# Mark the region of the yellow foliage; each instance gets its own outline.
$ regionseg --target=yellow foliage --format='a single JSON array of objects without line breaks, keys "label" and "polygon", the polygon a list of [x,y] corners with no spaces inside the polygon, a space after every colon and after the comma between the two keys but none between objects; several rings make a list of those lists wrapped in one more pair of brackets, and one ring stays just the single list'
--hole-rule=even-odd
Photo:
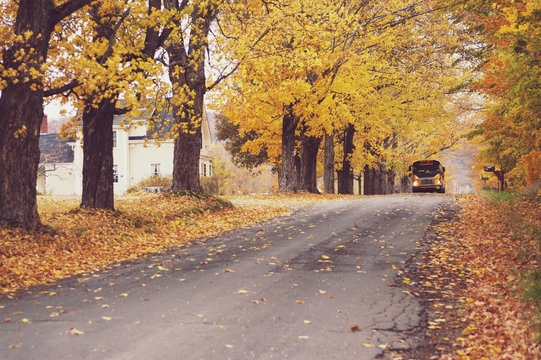
[{"label": "yellow foliage", "polygon": [[[430,151],[432,145],[450,143],[459,135],[460,131],[447,131],[457,120],[455,109],[443,106],[449,99],[445,92],[461,83],[466,75],[462,69],[453,69],[450,50],[460,42],[459,33],[441,12],[430,12],[433,2],[396,1],[390,0],[374,3],[362,1],[321,1],[296,0],[285,2],[278,2],[257,8],[255,2],[250,2],[250,11],[243,11],[238,5],[225,15],[221,23],[227,38],[220,39],[219,46],[228,62],[239,64],[239,68],[222,87],[222,91],[215,99],[223,113],[240,127],[240,133],[255,131],[260,138],[245,145],[245,149],[256,153],[264,144],[274,161],[280,156],[281,124],[285,106],[293,105],[294,111],[316,136],[343,130],[350,123],[355,124],[358,140],[370,141],[376,151],[389,157],[403,158],[406,153],[417,154]],[[354,161],[358,167],[368,164],[370,156],[364,146],[357,146]],[[411,21],[399,20],[410,16],[406,9],[414,3],[418,12]],[[383,140],[394,136],[392,149],[386,149]]]},{"label": "yellow foliage", "polygon": [[[141,112],[141,108],[148,108],[148,104],[142,104],[142,99],[158,99],[154,102],[157,106],[164,97],[168,87],[160,78],[164,71],[163,66],[150,58],[142,56],[146,27],[160,28],[168,19],[162,11],[154,11],[148,15],[148,2],[143,0],[129,1],[120,1],[104,0],[92,6],[90,11],[77,13],[70,21],[69,26],[58,27],[53,35],[49,62],[46,71],[47,88],[59,87],[75,80],[82,84],[76,90],[78,96],[71,98],[77,108],[83,108],[85,102],[93,101],[88,105],[98,107],[103,98],[121,98],[124,107],[132,110],[125,117],[124,125],[129,126],[133,119],[146,115]],[[115,31],[110,37],[97,36],[98,24],[93,16],[101,18],[100,23]],[[77,127],[79,123],[75,121],[71,123]],[[63,102],[68,101],[62,96]]]}]

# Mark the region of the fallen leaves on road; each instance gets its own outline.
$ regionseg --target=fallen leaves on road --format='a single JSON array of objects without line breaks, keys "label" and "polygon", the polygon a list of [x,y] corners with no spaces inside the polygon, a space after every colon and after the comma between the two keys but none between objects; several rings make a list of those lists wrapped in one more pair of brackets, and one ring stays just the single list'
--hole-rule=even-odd
[{"label": "fallen leaves on road", "polygon": [[79,330],[75,328],[70,328],[69,330],[69,334],[74,335],[83,335],[84,333],[84,332]]},{"label": "fallen leaves on road", "polygon": [[39,211],[42,222],[51,230],[37,233],[17,228],[0,227],[0,293],[8,294],[20,288],[58,280],[71,275],[97,271],[117,262],[133,259],[180,246],[196,239],[218,234],[236,228],[287,213],[292,210],[283,205],[287,198],[284,194],[279,196],[280,204],[273,204],[270,195],[266,204],[248,203],[240,207],[230,207],[222,200],[211,197],[170,196],[153,194],[132,198],[121,198],[116,201],[116,211],[79,209],[77,200],[63,199],[58,200],[46,198],[39,199]]},{"label": "fallen leaves on road", "polygon": [[348,332],[353,333],[359,331],[361,331],[361,328],[357,325],[355,325],[351,327],[348,331]]}]

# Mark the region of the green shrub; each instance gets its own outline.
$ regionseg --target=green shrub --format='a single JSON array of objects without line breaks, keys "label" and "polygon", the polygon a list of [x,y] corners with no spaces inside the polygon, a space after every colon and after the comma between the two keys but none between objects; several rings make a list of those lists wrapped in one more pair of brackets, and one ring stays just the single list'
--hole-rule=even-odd
[{"label": "green shrub", "polygon": [[492,200],[496,202],[508,201],[512,200],[516,198],[516,194],[512,192],[506,191],[488,190],[484,190],[484,193]]},{"label": "green shrub", "polygon": [[501,191],[493,190],[488,188],[484,188],[483,191],[486,195],[494,201],[499,202],[505,202],[521,198],[533,199],[541,197],[541,181],[526,186],[520,190],[516,191]]}]

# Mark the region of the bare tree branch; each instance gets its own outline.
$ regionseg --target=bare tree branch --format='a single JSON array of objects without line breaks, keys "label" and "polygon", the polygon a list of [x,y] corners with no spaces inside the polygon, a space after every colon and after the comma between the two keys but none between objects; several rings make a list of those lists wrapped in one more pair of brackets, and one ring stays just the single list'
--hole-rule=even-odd
[{"label": "bare tree branch", "polygon": [[77,80],[76,80],[71,81],[71,82],[60,87],[46,90],[43,91],[43,97],[48,97],[57,95],[66,92],[66,91],[70,91],[83,84]]},{"label": "bare tree branch", "polygon": [[85,6],[97,1],[98,0],[70,0],[54,8],[51,20],[51,28],[57,23],[63,19],[69,16],[78,10]]}]

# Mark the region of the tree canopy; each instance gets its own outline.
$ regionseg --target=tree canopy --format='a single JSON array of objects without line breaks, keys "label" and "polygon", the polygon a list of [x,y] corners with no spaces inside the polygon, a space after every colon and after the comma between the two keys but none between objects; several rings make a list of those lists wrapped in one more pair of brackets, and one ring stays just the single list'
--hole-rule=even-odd
[{"label": "tree canopy", "polygon": [[[451,99],[453,89],[459,88],[470,74],[465,66],[458,66],[455,51],[463,44],[462,31],[434,1],[317,1],[297,1],[251,2],[252,7],[221,26],[228,43],[224,48],[229,59],[237,61],[239,69],[228,81],[220,98],[225,115],[238,125],[241,134],[258,134],[244,144],[243,150],[256,154],[264,147],[271,161],[278,163],[284,159],[281,147],[284,116],[290,110],[304,125],[303,130],[307,135],[321,137],[325,134],[344,131],[350,123],[354,125],[356,147],[351,159],[358,169],[365,165],[373,166],[383,157],[404,159],[403,154],[407,152],[414,154],[410,158],[424,153],[428,156],[438,151],[437,145],[453,143],[459,131],[447,131],[458,126]],[[339,145],[335,150],[337,157],[342,156]]]},{"label": "tree canopy", "polygon": [[539,98],[539,1],[529,0],[507,2],[502,0],[454,2],[438,0],[408,1],[324,0],[229,1],[221,0],[101,0],[35,1],[1,1],[0,64],[0,199],[1,221],[35,228],[40,226],[36,207],[35,180],[39,158],[39,126],[43,115],[43,97],[69,95],[81,111],[90,172],[100,175],[87,183],[101,184],[91,194],[108,193],[100,203],[112,208],[110,136],[113,114],[126,113],[134,119],[150,103],[172,105],[174,117],[175,158],[173,188],[177,190],[199,190],[199,155],[203,101],[213,89],[211,100],[224,113],[229,131],[236,130],[235,146],[247,162],[269,160],[280,170],[280,187],[296,189],[293,173],[300,160],[300,173],[312,191],[317,191],[315,184],[317,153],[325,137],[326,171],[359,172],[367,168],[383,167],[401,173],[414,158],[430,156],[454,144],[469,124],[464,104],[468,102],[465,84],[473,84],[469,90],[482,91],[490,105],[484,120],[472,135],[482,135],[486,143],[484,157],[494,161],[520,183],[537,181],[540,173]]},{"label": "tree canopy", "polygon": [[483,160],[494,162],[500,169],[509,173],[511,180],[518,184],[533,183],[541,178],[541,98],[539,92],[541,75],[539,62],[541,50],[541,3],[533,0],[522,0],[510,2],[497,0],[493,1],[467,2],[462,9],[467,14],[466,23],[477,25],[473,29],[479,33],[486,45],[482,54],[483,64],[481,68],[481,78],[474,84],[474,88],[486,94],[489,104],[484,120],[471,135],[482,135],[486,146],[481,154]]},{"label": "tree canopy", "polygon": [[39,130],[43,117],[44,73],[46,69],[52,35],[59,23],[93,1],[89,0],[73,0],[58,2],[47,0],[23,0],[19,1],[3,1],[0,6],[2,11],[0,22],[0,45],[1,49],[0,66],[0,137],[0,222],[34,229],[39,228],[41,224],[37,210],[36,191],[37,172],[39,160]]}]

